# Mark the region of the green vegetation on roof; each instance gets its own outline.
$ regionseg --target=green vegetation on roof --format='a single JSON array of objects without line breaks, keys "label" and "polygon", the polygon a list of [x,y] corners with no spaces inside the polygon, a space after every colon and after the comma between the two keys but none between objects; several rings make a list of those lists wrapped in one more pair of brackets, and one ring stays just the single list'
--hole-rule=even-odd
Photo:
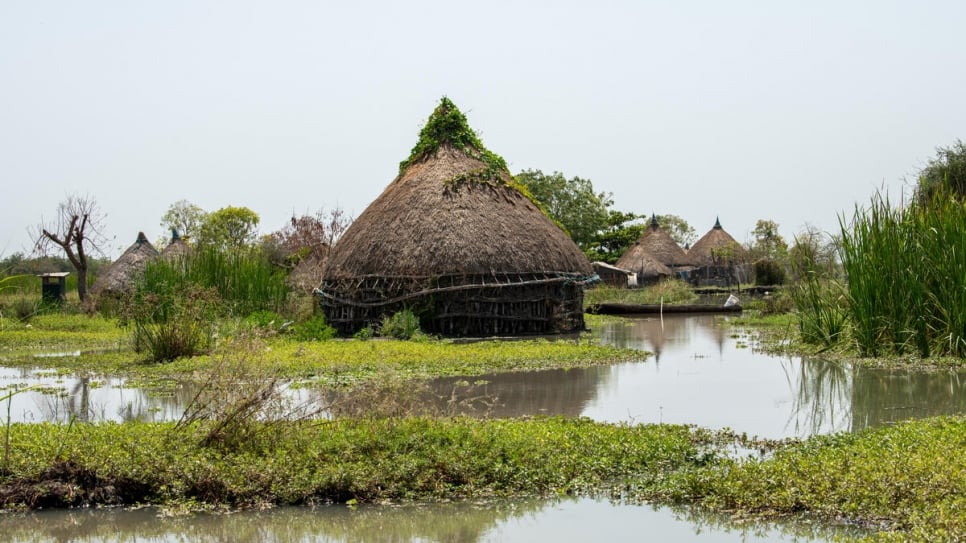
[{"label": "green vegetation on roof", "polygon": [[470,156],[483,161],[487,166],[480,176],[488,178],[492,176],[483,174],[496,174],[500,171],[509,172],[504,159],[486,149],[476,134],[469,126],[466,118],[450,99],[444,96],[420,132],[419,138],[408,159],[400,163],[400,174],[411,165],[436,153],[441,146],[449,145],[466,153]]}]

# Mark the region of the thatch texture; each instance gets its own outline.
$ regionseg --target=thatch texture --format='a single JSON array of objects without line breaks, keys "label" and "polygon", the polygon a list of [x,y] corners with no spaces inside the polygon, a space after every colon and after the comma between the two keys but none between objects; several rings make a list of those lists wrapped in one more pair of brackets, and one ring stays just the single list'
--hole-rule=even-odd
[{"label": "thatch texture", "polygon": [[658,281],[659,279],[672,276],[674,272],[646,250],[638,242],[628,249],[617,263],[618,267],[632,271],[637,275],[638,284],[641,285]]},{"label": "thatch texture", "polygon": [[651,222],[638,241],[631,245],[618,261],[617,266],[637,272],[640,278],[650,273],[671,274],[671,268],[689,267],[693,265],[692,259],[657,222],[656,217],[652,216]]},{"label": "thatch texture", "polygon": [[131,290],[133,280],[143,271],[148,261],[158,257],[159,253],[142,232],[139,232],[137,239],[123,254],[100,274],[91,289],[91,293],[96,296],[107,294],[119,294]]},{"label": "thatch texture", "polygon": [[[583,329],[582,284],[595,277],[590,264],[571,239],[516,187],[501,158],[485,150],[473,134],[452,136],[451,131],[469,130],[462,115],[445,97],[421,133],[420,142],[396,179],[351,225],[329,253],[320,294],[327,321],[344,333],[351,333],[405,307],[417,311],[427,332],[458,336],[545,333]],[[426,145],[427,136],[438,145]]]},{"label": "thatch texture", "polygon": [[191,251],[190,247],[180,236],[176,230],[172,230],[172,236],[170,241],[160,253],[162,257],[171,260],[186,256]]},{"label": "thatch texture", "polygon": [[731,266],[747,260],[747,251],[729,234],[721,227],[720,220],[716,220],[714,227],[694,244],[688,253],[696,265],[703,267],[714,266]]}]

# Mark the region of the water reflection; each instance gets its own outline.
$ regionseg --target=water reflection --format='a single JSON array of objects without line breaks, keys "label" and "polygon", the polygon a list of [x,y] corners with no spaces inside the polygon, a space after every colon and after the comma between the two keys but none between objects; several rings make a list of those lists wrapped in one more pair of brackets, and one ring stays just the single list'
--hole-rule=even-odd
[{"label": "water reflection", "polygon": [[[692,424],[712,428],[724,428],[768,438],[797,437],[841,431],[856,431],[911,418],[966,413],[966,372],[949,370],[922,372],[855,367],[819,358],[777,357],[756,351],[754,334],[732,328],[724,317],[707,315],[614,320],[593,331],[605,343],[651,351],[655,356],[625,364],[578,369],[507,373],[461,379],[442,379],[430,382],[430,391],[421,401],[435,413],[465,413],[477,416],[508,417],[539,415],[586,416],[600,421]],[[8,390],[29,385],[47,388],[43,393],[37,390],[12,396],[9,400],[11,421],[25,422],[81,420],[154,421],[178,419],[197,392],[197,385],[187,381],[160,390],[130,385],[122,380],[84,375],[62,376],[18,368],[0,368],[0,385]],[[303,389],[288,391],[293,402],[313,402],[317,405],[330,405],[338,399],[330,393]]]},{"label": "water reflection", "polygon": [[[771,438],[797,437],[841,431],[855,431],[909,419],[945,414],[966,413],[966,373],[960,371],[916,372],[855,367],[827,360],[778,357],[755,351],[754,336],[729,326],[726,318],[704,315],[633,319],[609,322],[594,332],[607,343],[661,353],[646,361],[596,368],[484,376],[487,385],[475,387],[470,393],[486,392],[496,399],[496,407],[488,413],[492,416],[515,416],[521,414],[579,415],[610,422],[657,422],[691,424],[713,428],[729,428],[752,435]],[[438,380],[434,392],[445,397],[456,385],[456,379]]]},{"label": "water reflection", "polygon": [[422,504],[387,506],[289,508],[224,515],[197,515],[169,518],[160,517],[156,509],[57,511],[12,515],[0,519],[0,541],[19,542],[54,542],[67,541],[93,543],[113,541],[162,542],[188,541],[211,542],[319,541],[332,542],[379,542],[414,541],[470,543],[496,541],[640,541],[643,533],[658,541],[756,542],[775,541],[827,541],[837,535],[859,535],[856,529],[842,526],[832,527],[802,521],[778,523],[745,522],[738,526],[719,515],[711,515],[699,510],[620,504],[584,498],[543,501],[535,500],[476,504],[470,503]]}]

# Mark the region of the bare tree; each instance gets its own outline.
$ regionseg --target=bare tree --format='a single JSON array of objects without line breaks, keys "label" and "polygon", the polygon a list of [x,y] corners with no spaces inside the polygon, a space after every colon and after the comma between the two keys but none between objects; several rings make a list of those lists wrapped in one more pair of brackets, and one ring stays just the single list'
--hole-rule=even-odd
[{"label": "bare tree", "polygon": [[78,280],[78,295],[82,302],[87,300],[87,285],[88,259],[90,253],[104,254],[100,246],[107,240],[101,232],[106,216],[100,209],[96,201],[89,195],[81,196],[70,194],[59,204],[56,218],[48,222],[42,219],[40,224],[36,226],[32,236],[35,244],[35,252],[46,255],[48,250],[54,245],[60,247],[77,272]]}]

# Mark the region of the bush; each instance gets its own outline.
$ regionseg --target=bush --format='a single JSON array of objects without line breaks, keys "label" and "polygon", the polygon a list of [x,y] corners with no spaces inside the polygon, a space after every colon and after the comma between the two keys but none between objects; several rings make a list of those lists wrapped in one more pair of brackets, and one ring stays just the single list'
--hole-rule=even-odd
[{"label": "bush", "polygon": [[326,323],[324,315],[319,314],[314,316],[308,320],[298,324],[295,327],[295,337],[300,341],[323,341],[331,339],[336,336],[336,330]]},{"label": "bush", "polygon": [[780,285],[785,283],[786,277],[785,269],[778,261],[768,258],[764,258],[755,262],[753,266],[756,285]]},{"label": "bush", "polygon": [[184,356],[191,356],[207,352],[213,341],[213,330],[212,326],[219,300],[216,291],[191,284],[184,287],[171,288],[157,285],[156,292],[148,293],[138,291],[120,301],[121,325],[134,324],[133,342],[135,350],[139,352],[148,351],[153,362],[168,361]]},{"label": "bush", "polygon": [[271,331],[280,331],[284,322],[282,317],[276,313],[271,311],[262,310],[251,313],[244,321],[249,327],[262,330]]},{"label": "bush", "polygon": [[391,316],[383,319],[381,330],[381,336],[402,340],[408,340],[414,337],[422,334],[419,324],[419,318],[410,310],[407,309],[396,313]]}]

